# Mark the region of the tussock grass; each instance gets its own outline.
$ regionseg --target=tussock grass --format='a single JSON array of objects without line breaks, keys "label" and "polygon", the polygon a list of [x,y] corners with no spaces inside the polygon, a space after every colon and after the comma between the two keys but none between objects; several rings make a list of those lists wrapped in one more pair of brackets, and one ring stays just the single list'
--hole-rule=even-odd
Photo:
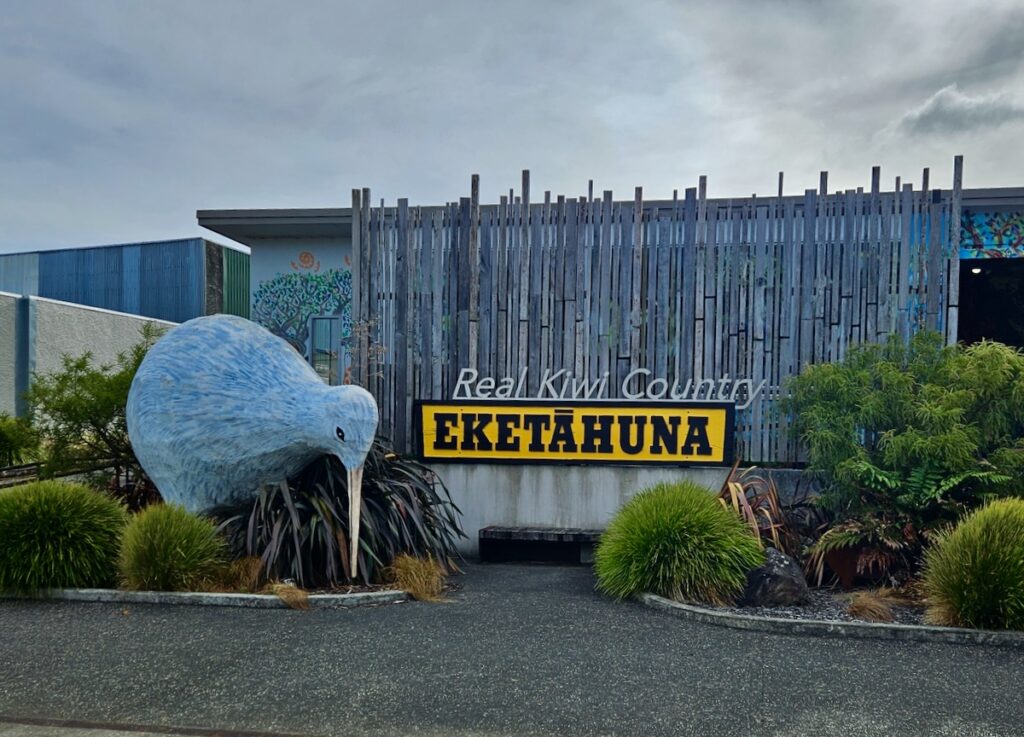
[{"label": "tussock grass", "polygon": [[261,590],[266,582],[266,575],[262,560],[255,556],[247,556],[231,562],[224,570],[223,584],[232,591],[240,593],[255,593]]},{"label": "tussock grass", "polygon": [[310,607],[309,600],[309,596],[307,592],[291,583],[275,582],[268,585],[265,590],[267,592],[277,596],[290,608],[298,610],[308,610]]},{"label": "tussock grass", "polygon": [[195,515],[176,505],[156,504],[148,507],[134,517],[124,532],[119,562],[123,587],[133,590],[188,591],[209,589],[211,584],[223,576],[227,547],[211,520]]},{"label": "tussock grass", "polygon": [[608,526],[595,551],[595,565],[599,589],[620,599],[645,591],[677,600],[722,605],[732,603],[744,586],[747,572],[761,564],[764,557],[760,542],[732,509],[721,505],[712,492],[691,482],[661,483],[639,493],[622,507]]},{"label": "tussock grass", "polygon": [[431,557],[421,558],[405,554],[397,555],[387,570],[387,579],[419,601],[439,601],[442,597],[444,587],[445,573],[441,565]]},{"label": "tussock grass", "polygon": [[870,622],[892,622],[896,619],[893,610],[894,600],[886,595],[885,590],[857,591],[850,595],[846,614]]},{"label": "tussock grass", "polygon": [[0,590],[30,591],[44,588],[67,587],[103,587],[113,585],[116,579],[118,549],[128,514],[116,500],[82,485],[53,481],[37,481],[0,492]]},{"label": "tussock grass", "polygon": [[961,520],[954,530],[941,533],[925,555],[923,588],[927,598],[926,620],[934,624],[985,629],[1024,629],[1024,499],[1010,498],[992,502]]}]

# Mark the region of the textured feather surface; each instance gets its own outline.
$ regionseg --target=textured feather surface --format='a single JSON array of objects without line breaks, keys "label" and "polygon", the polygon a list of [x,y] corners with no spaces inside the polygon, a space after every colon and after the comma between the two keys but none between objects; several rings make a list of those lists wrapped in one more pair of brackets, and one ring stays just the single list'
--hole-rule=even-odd
[{"label": "textured feather surface", "polygon": [[308,363],[286,342],[251,321],[225,314],[193,319],[169,331],[146,355],[131,386],[127,407],[128,431],[135,453],[165,499],[197,512],[220,504],[240,502],[253,497],[261,484],[283,480],[320,455],[330,453],[338,456],[349,469],[362,464],[375,434],[378,418],[376,403],[366,390],[353,386],[327,387]]}]

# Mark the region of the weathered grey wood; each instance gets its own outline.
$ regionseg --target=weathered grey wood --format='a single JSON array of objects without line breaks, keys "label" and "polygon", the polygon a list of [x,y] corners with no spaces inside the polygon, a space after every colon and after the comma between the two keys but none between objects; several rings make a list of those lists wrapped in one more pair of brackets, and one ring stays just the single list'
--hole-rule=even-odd
[{"label": "weathered grey wood", "polygon": [[912,225],[914,193],[911,184],[907,183],[903,187],[900,197],[900,220],[898,301],[898,327],[900,335],[905,339],[909,336],[912,330],[914,305],[912,301],[911,289],[913,268],[917,267],[913,260],[914,255]]},{"label": "weathered grey wood", "polygon": [[[358,188],[351,191],[352,211],[352,275],[353,273],[351,304],[352,316],[354,325],[360,325],[365,318],[366,301],[360,292],[367,286],[363,267],[362,216],[361,192]],[[363,367],[368,355],[368,340],[357,331],[353,338],[351,362],[351,377],[354,382],[365,387],[367,379]]]},{"label": "weathered grey wood", "polygon": [[629,318],[629,357],[635,362],[641,359],[641,311],[643,303],[641,289],[643,274],[644,212],[642,187],[637,186],[634,191],[634,200],[632,216],[632,238],[630,243],[631,251]]},{"label": "weathered grey wood", "polygon": [[963,155],[955,155],[950,207],[950,217],[948,239],[950,248],[947,256],[948,270],[947,282],[949,291],[946,301],[947,316],[946,339],[948,344],[954,344],[958,339],[959,280],[960,268],[961,225],[962,207]]},{"label": "weathered grey wood", "polygon": [[[525,364],[531,376],[526,394],[537,392],[543,368],[565,369],[575,378],[597,380],[609,371],[608,396],[619,396],[621,380],[630,369],[643,366],[680,387],[702,378],[744,378],[767,384],[763,396],[737,417],[737,449],[743,459],[755,462],[793,462],[802,452],[788,433],[790,419],[775,409],[780,385],[808,362],[839,359],[857,342],[885,339],[894,327],[906,336],[926,325],[941,329],[954,341],[956,327],[961,162],[956,160],[952,190],[880,192],[880,169],[872,169],[871,188],[828,194],[826,173],[802,198],[784,197],[781,188],[768,199],[707,200],[706,179],[669,203],[645,203],[638,189],[630,202],[615,202],[610,191],[599,200],[545,196],[542,204],[529,204],[529,175],[525,171],[523,195],[502,197],[496,206],[479,203],[479,180],[471,181],[471,195],[440,208],[371,207],[369,190],[353,191],[353,316],[377,324],[352,346],[357,359],[368,341],[368,364],[379,363],[363,380],[381,406],[381,430],[409,448],[412,399],[449,397],[462,367],[479,368],[484,376],[515,377]],[[373,358],[375,343],[384,351]]]},{"label": "weathered grey wood", "polygon": [[395,258],[395,330],[394,334],[396,378],[394,392],[394,441],[397,447],[404,448],[406,444],[408,425],[409,369],[410,365],[407,336],[408,332],[408,315],[409,301],[408,288],[410,239],[409,224],[409,208],[407,199],[398,199],[397,240]]},{"label": "weathered grey wood", "polygon": [[478,199],[474,209],[476,213],[475,222],[479,222],[478,259],[479,263],[478,302],[477,314],[475,323],[477,336],[476,363],[483,375],[492,375],[496,373],[493,358],[495,354],[495,348],[493,344],[492,331],[495,322],[494,305],[493,262],[495,255],[491,242],[492,233],[491,222],[494,211],[490,210],[485,214],[480,212]]}]

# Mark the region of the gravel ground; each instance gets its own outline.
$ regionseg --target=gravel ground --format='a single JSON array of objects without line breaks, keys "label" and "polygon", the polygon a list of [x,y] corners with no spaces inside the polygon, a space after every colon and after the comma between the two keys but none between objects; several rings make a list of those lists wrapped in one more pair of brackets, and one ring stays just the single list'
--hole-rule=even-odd
[{"label": "gravel ground", "polygon": [[[844,622],[860,622],[875,621],[852,616],[846,612],[849,604],[848,595],[840,594],[824,589],[811,589],[811,601],[805,606],[781,607],[724,607],[726,611],[749,616],[771,617],[798,620],[818,620]],[[895,623],[902,624],[919,625],[924,624],[924,614],[921,608],[902,606],[892,606]]]},{"label": "gravel ground", "polygon": [[592,570],[579,567],[469,566],[461,589],[441,604],[406,603],[348,610],[228,609],[217,607],[122,605],[17,600],[0,602],[0,725],[35,719],[80,720],[146,732],[172,726],[346,737],[494,737],[505,735],[576,737],[752,737],[909,737],[918,735],[1007,737],[1024,734],[1024,702],[1013,689],[1024,680],[1024,655],[994,647],[835,639],[747,632],[685,621],[631,602],[615,602],[595,592]]}]

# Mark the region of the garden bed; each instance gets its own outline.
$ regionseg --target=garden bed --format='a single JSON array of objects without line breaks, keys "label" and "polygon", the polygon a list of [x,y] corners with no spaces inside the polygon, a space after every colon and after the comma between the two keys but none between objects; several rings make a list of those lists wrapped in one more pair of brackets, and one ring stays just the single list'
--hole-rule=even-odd
[{"label": "garden bed", "polygon": [[648,592],[635,597],[639,603],[686,620],[735,629],[786,635],[816,636],[843,639],[861,639],[975,645],[989,645],[1012,649],[1024,650],[1024,632],[980,630],[913,624],[865,622],[861,620],[818,619],[779,615],[780,611],[787,608],[763,608],[777,613],[771,616],[754,614],[752,608],[708,607],[680,603]]},{"label": "garden bed", "polygon": [[[116,589],[99,589],[72,588],[43,590],[32,594],[0,594],[0,598],[15,599],[41,599],[101,603],[245,607],[243,608],[289,608],[289,604],[279,596],[272,594],[189,592],[128,591]],[[310,593],[304,600],[307,605],[301,608],[346,608],[366,606],[375,606],[405,602],[409,597],[405,591],[395,589],[352,587],[353,589],[364,588],[364,590],[345,593]]]},{"label": "garden bed", "polygon": [[[747,607],[721,607],[722,611],[744,616],[765,617],[798,620],[813,620],[839,622],[879,623],[878,619],[870,619],[853,615],[848,612],[850,604],[849,595],[838,594],[826,589],[810,589],[810,602],[803,606]],[[894,624],[917,625],[924,625],[924,610],[922,606],[891,604],[891,610]]]}]

